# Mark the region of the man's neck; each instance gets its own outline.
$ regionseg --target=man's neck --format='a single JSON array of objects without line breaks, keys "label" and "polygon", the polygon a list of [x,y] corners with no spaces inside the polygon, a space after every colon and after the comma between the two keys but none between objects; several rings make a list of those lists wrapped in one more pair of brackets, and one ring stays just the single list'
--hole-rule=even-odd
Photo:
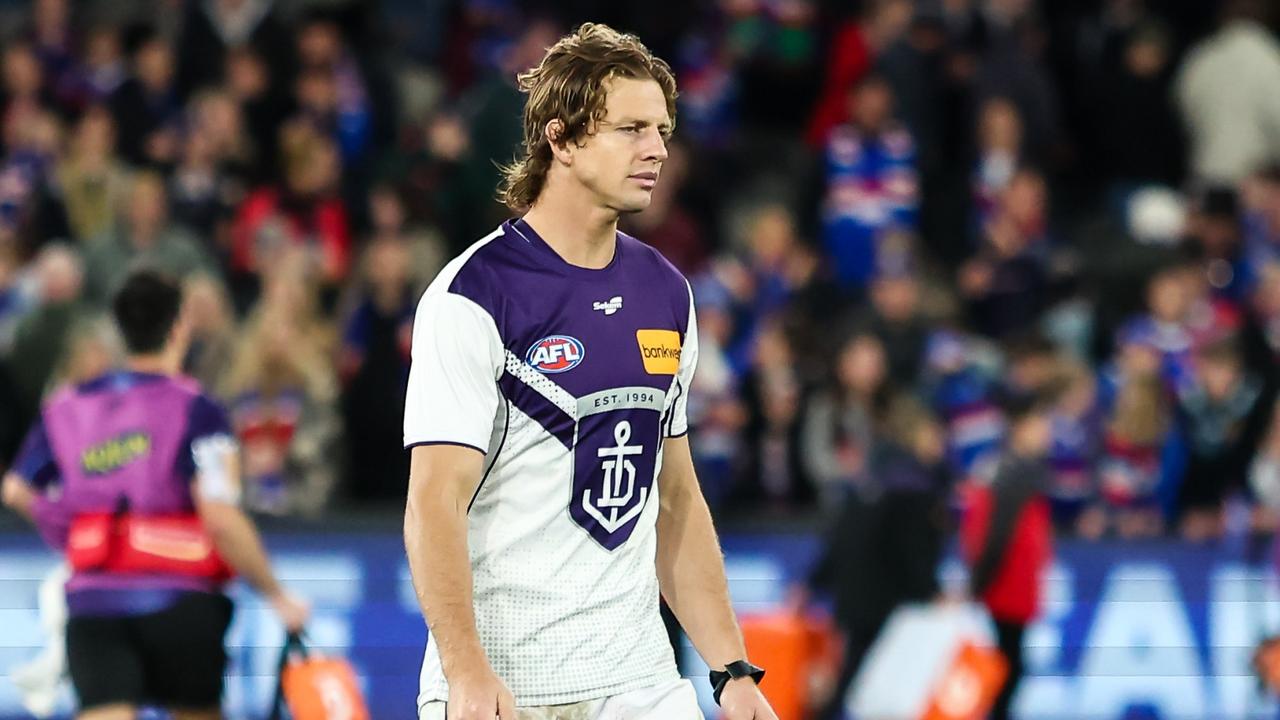
[{"label": "man's neck", "polygon": [[126,367],[131,371],[141,373],[163,375],[171,375],[177,373],[170,358],[167,353],[156,353],[158,354],[136,355],[130,356],[126,362]]},{"label": "man's neck", "polygon": [[608,267],[615,253],[618,212],[602,207],[591,207],[584,212],[581,203],[558,193],[544,192],[523,218],[563,260],[572,265],[590,269],[600,269]]}]

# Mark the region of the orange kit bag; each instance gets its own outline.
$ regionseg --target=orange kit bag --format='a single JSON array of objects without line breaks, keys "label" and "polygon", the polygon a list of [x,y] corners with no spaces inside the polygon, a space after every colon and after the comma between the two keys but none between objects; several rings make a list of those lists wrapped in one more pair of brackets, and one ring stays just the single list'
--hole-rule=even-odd
[{"label": "orange kit bag", "polygon": [[298,634],[290,633],[287,637],[281,656],[277,694],[271,716],[271,720],[282,720],[286,717],[296,720],[371,720],[353,666],[344,658],[323,656],[309,651]]}]

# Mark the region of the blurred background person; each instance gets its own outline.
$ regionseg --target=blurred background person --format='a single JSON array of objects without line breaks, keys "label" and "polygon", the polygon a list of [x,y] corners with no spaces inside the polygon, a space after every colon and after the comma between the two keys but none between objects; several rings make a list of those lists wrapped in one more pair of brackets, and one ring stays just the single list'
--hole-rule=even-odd
[{"label": "blurred background person", "polygon": [[1053,395],[1048,391],[1011,401],[1004,411],[1009,423],[1008,441],[992,480],[972,485],[968,497],[969,503],[960,534],[965,558],[970,566],[969,595],[984,604],[995,624],[998,647],[1008,662],[1008,675],[990,715],[999,720],[1010,719],[1013,701],[1025,671],[1023,656],[1025,631],[1040,611],[1040,579],[1052,558],[1052,519],[1045,493],[1051,479],[1046,459],[1052,440]]},{"label": "blurred background person", "polygon": [[[846,492],[827,533],[824,547],[807,583],[810,589],[832,593],[834,618],[845,639],[845,651],[831,698],[817,717],[833,720],[843,719],[846,694],[865,657],[890,615],[900,605],[933,601],[940,595],[936,571],[947,534],[946,490],[949,484],[942,427],[924,406],[904,395],[891,402],[867,463],[864,481]],[[808,595],[801,589],[796,602]]]},{"label": "blurred background person", "polygon": [[246,506],[255,512],[278,515],[297,514],[313,517],[326,508],[340,476],[342,459],[338,439],[342,430],[331,339],[318,327],[318,286],[308,259],[297,250],[281,258],[264,285],[263,297],[248,318],[223,387],[232,426],[243,449],[243,479]]}]

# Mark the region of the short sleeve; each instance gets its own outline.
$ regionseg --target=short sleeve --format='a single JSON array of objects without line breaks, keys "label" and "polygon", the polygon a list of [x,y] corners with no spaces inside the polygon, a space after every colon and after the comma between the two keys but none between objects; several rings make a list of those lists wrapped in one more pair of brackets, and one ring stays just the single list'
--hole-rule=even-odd
[{"label": "short sleeve", "polygon": [[689,315],[685,337],[681,349],[680,360],[673,388],[673,400],[664,429],[664,437],[677,437],[685,435],[688,431],[687,411],[689,390],[696,370],[698,351],[698,340],[696,316],[691,290],[690,289]]},{"label": "short sleeve", "polygon": [[462,295],[446,292],[428,292],[421,300],[415,317],[411,352],[412,358],[405,405],[404,442],[406,448],[426,444],[452,444],[472,447],[483,453],[487,451],[500,400],[497,382],[504,365],[504,352],[495,322],[486,310]]},{"label": "short sleeve", "polygon": [[201,464],[198,456],[202,447],[213,444],[224,445],[228,443],[234,444],[235,435],[227,413],[224,408],[215,401],[204,395],[199,395],[194,399],[188,414],[187,434],[184,443],[184,451],[180,453],[177,460],[179,475],[189,480],[194,478],[197,469]]},{"label": "short sleeve", "polygon": [[34,488],[43,489],[60,482],[61,476],[44,425],[43,419],[38,419],[29,431],[12,466],[13,471]]}]

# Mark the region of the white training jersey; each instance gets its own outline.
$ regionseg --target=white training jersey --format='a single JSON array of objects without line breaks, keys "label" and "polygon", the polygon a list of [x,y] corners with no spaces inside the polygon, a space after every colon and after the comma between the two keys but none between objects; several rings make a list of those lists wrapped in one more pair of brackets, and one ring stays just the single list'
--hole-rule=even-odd
[{"label": "white training jersey", "polygon": [[[405,420],[405,446],[438,443],[470,446],[485,454],[484,475],[468,509],[468,535],[477,629],[491,665],[522,706],[563,704],[610,696],[679,678],[660,614],[655,559],[662,439],[686,433],[686,397],[696,362],[697,342],[691,291],[684,277],[652,248],[619,232],[614,260],[603,270],[584,269],[564,262],[522,219],[506,223],[446,266],[421,298],[415,321]],[[422,669],[419,704],[448,698],[435,639],[429,637]]]}]

